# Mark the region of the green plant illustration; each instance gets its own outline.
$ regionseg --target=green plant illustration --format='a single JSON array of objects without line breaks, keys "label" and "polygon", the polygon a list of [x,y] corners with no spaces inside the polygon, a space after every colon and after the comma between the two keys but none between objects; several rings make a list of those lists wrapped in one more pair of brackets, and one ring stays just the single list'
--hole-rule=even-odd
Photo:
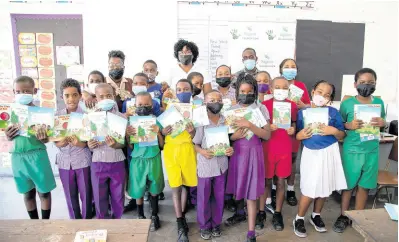
[{"label": "green plant illustration", "polygon": [[11,113],[11,122],[12,124],[16,124],[20,121],[19,120],[18,114],[17,116],[13,110]]},{"label": "green plant illustration", "polygon": [[239,38],[239,37],[242,35],[238,34],[238,30],[236,29],[232,29],[230,32],[232,36],[232,37],[234,40]]},{"label": "green plant illustration", "polygon": [[220,144],[216,144],[210,147],[209,150],[212,151],[214,156],[222,156],[226,155],[226,151],[229,147],[229,145],[224,143],[218,143]]}]

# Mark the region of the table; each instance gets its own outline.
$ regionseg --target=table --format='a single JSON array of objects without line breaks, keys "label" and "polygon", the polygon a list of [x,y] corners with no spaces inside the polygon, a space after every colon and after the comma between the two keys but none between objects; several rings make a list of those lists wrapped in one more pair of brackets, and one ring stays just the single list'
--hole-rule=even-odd
[{"label": "table", "polygon": [[98,220],[95,219],[91,220],[0,220],[0,241],[9,242],[7,241],[20,242],[73,242],[77,231],[82,231],[103,229],[107,229],[107,242],[143,242],[147,241],[151,220],[147,219],[143,220],[132,219],[108,220]]},{"label": "table", "polygon": [[374,242],[380,241],[385,242],[398,241],[398,222],[391,220],[384,207],[380,209],[356,210],[350,211],[346,211],[345,214],[347,216],[352,220],[352,227],[362,235],[366,239],[363,241]]}]

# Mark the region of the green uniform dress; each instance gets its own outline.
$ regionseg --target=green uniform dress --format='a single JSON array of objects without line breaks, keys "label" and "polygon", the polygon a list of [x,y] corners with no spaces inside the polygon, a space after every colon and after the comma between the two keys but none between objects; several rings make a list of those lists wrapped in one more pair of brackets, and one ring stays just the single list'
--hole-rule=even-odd
[{"label": "green uniform dress", "polygon": [[13,147],[11,151],[11,156],[13,175],[19,193],[26,193],[34,188],[41,193],[47,193],[53,190],[56,186],[56,184],[53,173],[48,156],[45,145],[34,137],[16,136],[13,141]]},{"label": "green uniform dress", "polygon": [[[379,161],[379,140],[374,140],[361,142],[359,133],[354,130],[347,130],[343,145],[343,155],[342,157],[343,167],[346,178],[348,189],[352,189],[358,185],[363,188],[368,189],[376,188],[377,184]],[[354,118],[354,105],[361,104],[354,96],[340,103],[340,112],[344,122],[351,123]],[[371,104],[381,104],[381,118],[385,119],[385,110],[383,101],[379,98],[373,97]]]}]

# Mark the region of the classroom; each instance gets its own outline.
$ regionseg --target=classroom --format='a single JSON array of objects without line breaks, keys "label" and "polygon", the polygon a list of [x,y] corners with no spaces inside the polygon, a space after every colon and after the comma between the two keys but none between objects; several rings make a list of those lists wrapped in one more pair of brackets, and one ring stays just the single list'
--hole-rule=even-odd
[{"label": "classroom", "polygon": [[1,0],[0,5],[0,230],[1,241],[176,241],[392,241],[398,241],[398,164],[398,30],[399,2],[392,0],[237,1],[129,0]]}]

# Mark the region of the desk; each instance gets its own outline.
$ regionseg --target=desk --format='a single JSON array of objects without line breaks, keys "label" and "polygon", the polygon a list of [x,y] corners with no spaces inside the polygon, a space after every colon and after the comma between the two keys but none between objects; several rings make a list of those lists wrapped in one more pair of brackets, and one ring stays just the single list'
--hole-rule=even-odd
[{"label": "desk", "polygon": [[362,235],[366,239],[363,241],[371,242],[375,242],[379,241],[384,242],[398,241],[398,224],[396,221],[392,221],[389,216],[384,207],[380,209],[359,210],[347,211],[346,210],[345,215],[349,217],[352,221],[352,227]]},{"label": "desk", "polygon": [[16,242],[73,242],[77,231],[82,231],[103,229],[107,229],[107,242],[146,242],[148,237],[149,229],[151,221],[147,220],[123,219],[124,220],[97,220],[92,220],[0,220],[0,241],[5,242],[11,241]]}]

